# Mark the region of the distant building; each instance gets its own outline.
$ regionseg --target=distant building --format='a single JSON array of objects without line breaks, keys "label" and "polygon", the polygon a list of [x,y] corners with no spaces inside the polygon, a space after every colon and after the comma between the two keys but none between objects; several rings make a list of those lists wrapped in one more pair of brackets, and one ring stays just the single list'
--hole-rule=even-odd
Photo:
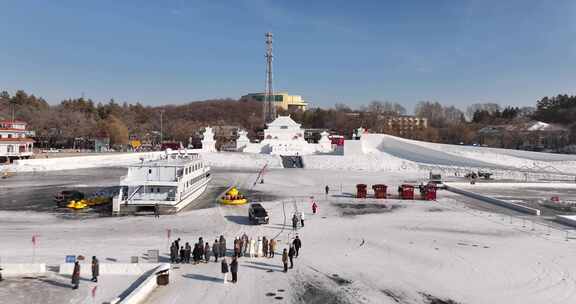
[{"label": "distant building", "polygon": [[384,116],[380,118],[383,122],[382,127],[382,131],[385,133],[391,133],[400,135],[404,135],[409,134],[415,131],[423,130],[428,128],[428,120],[427,118],[412,116],[402,115],[404,116]]},{"label": "distant building", "polygon": [[1,120],[0,123],[0,162],[10,162],[15,159],[25,159],[30,158],[33,154],[33,148],[34,140],[28,137],[27,135],[32,133],[26,130],[27,123],[22,121]]},{"label": "distant building", "polygon": [[562,126],[554,124],[550,124],[538,121],[532,121],[525,123],[486,126],[478,131],[478,140],[481,145],[500,148],[507,148],[537,151],[556,151],[568,145],[569,141],[569,130]]},{"label": "distant building", "polygon": [[238,151],[253,153],[258,153],[280,155],[286,156],[289,155],[303,155],[319,153],[328,153],[332,152],[332,145],[327,132],[322,132],[317,143],[308,143],[304,138],[305,130],[289,116],[279,116],[273,121],[267,124],[267,128],[264,131],[264,139],[258,143],[251,143],[247,137],[246,131],[238,131],[239,137],[236,142]]},{"label": "distant building", "polygon": [[[304,101],[301,96],[297,95],[290,95],[285,92],[279,92],[274,94],[274,100],[277,107],[286,110],[298,110],[305,111],[308,106],[308,102]],[[265,97],[265,93],[253,93],[242,96],[241,99],[252,99],[263,102]]]}]

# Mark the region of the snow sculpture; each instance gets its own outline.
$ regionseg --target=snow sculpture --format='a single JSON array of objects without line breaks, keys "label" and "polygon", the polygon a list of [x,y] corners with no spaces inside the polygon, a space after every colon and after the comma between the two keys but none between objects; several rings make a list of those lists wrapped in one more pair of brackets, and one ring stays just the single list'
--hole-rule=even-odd
[{"label": "snow sculpture", "polygon": [[332,151],[332,146],[331,141],[328,136],[329,136],[329,133],[325,131],[323,131],[320,135],[321,135],[321,137],[318,143],[318,148],[319,152],[323,153],[327,153]]},{"label": "snow sculpture", "polygon": [[203,132],[202,147],[202,151],[207,152],[216,152],[215,142],[213,129],[210,127],[206,127],[204,133]]},{"label": "snow sculpture", "polygon": [[236,141],[236,148],[238,151],[242,151],[250,142],[249,138],[247,136],[248,132],[244,130],[239,130],[238,133],[239,136],[237,140]]}]

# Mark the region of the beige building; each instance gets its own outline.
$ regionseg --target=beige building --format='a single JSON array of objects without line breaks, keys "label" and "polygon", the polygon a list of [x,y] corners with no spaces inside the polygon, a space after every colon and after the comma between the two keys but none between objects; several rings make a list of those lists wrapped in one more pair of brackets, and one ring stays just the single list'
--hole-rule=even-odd
[{"label": "beige building", "polygon": [[428,127],[428,122],[427,118],[412,116],[386,116],[382,118],[383,120],[383,130],[386,132],[391,132],[403,135],[410,133],[414,131],[423,130]]},{"label": "beige building", "polygon": [[[304,101],[300,95],[290,95],[286,92],[278,92],[274,94],[274,99],[277,107],[286,110],[298,110],[305,111],[308,106],[308,102]],[[254,99],[258,101],[264,101],[265,95],[264,93],[253,93],[242,96],[241,99],[250,99],[248,98]]]}]

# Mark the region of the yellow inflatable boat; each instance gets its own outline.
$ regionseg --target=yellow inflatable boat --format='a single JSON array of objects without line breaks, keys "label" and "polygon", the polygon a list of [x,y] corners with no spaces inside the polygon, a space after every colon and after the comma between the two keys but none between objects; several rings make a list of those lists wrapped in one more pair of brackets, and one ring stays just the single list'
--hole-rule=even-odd
[{"label": "yellow inflatable boat", "polygon": [[83,200],[85,204],[86,204],[89,206],[95,206],[100,205],[107,204],[111,202],[111,198],[109,197],[101,196],[98,196],[90,198]]},{"label": "yellow inflatable boat", "polygon": [[71,200],[67,205],[66,207],[72,209],[79,210],[87,208],[88,206],[85,202],[85,200],[81,200],[77,201]]},{"label": "yellow inflatable boat", "polygon": [[221,203],[227,205],[242,205],[248,203],[248,200],[241,194],[240,193],[236,187],[232,187],[229,191],[226,192],[224,196],[220,199]]}]

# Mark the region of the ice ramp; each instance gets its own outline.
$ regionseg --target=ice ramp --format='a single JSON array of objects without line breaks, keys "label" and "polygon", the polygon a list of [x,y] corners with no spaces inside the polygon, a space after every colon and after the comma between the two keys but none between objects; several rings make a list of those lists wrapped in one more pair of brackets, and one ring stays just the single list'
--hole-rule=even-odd
[{"label": "ice ramp", "polygon": [[396,137],[380,134],[363,134],[361,140],[363,143],[363,149],[365,153],[383,152],[399,158],[404,159],[418,163],[441,166],[470,167],[501,169],[511,169],[511,167],[504,166],[459,156],[428,148],[405,141],[394,138]]},{"label": "ice ramp", "polygon": [[301,156],[281,156],[283,168],[303,168],[304,166],[304,164]]}]

